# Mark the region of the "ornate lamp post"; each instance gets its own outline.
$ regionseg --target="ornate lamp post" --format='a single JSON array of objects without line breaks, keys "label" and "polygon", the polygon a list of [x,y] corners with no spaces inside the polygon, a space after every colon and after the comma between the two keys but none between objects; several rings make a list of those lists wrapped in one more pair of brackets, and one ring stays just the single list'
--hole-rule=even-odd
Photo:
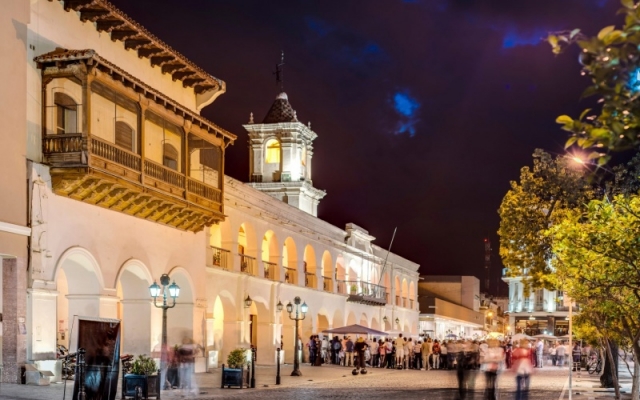
[{"label": "ornate lamp post", "polygon": [[[178,285],[174,282],[170,284],[170,278],[167,274],[163,274],[160,278],[161,288],[155,281],[149,288],[150,294],[154,301],[154,306],[163,310],[162,329],[161,360],[161,371],[163,386],[166,384],[166,373],[167,351],[167,310],[176,306],[176,300],[179,296],[180,289]],[[173,301],[171,305],[167,305],[167,292]],[[162,305],[158,305],[157,298],[162,294]]]},{"label": "ornate lamp post", "polygon": [[[301,304],[301,299],[297,295],[294,299],[295,309],[295,317],[292,316],[292,312],[294,311],[294,305],[290,302],[287,304],[286,309],[289,314],[289,318],[292,320],[295,320],[295,330],[294,334],[295,338],[294,370],[292,371],[291,376],[302,376],[301,372],[299,368],[300,363],[299,354],[300,349],[299,332],[299,321],[304,320],[308,311],[308,307],[305,302]],[[301,312],[302,316],[299,316]]]}]

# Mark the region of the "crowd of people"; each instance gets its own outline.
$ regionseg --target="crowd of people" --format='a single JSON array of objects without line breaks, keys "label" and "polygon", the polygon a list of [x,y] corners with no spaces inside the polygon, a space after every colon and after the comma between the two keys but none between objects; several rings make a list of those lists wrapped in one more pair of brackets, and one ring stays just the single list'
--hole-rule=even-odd
[{"label": "crowd of people", "polygon": [[515,400],[522,400],[527,398],[530,376],[535,368],[542,368],[544,364],[560,367],[567,365],[568,357],[572,357],[574,369],[580,369],[581,360],[595,351],[588,346],[582,347],[576,342],[571,349],[567,344],[554,342],[550,343],[539,339],[534,341],[523,339],[514,343],[509,339],[502,341],[490,339],[484,341],[470,340],[455,340],[441,341],[429,338],[417,340],[403,337],[401,333],[397,339],[358,338],[354,340],[349,336],[320,337],[316,335],[312,336],[307,344],[309,360],[312,365],[320,365],[324,363],[359,368],[388,368],[426,370],[456,370],[461,400],[474,389],[476,370],[484,371],[486,384],[486,399],[497,399],[496,382],[498,372],[503,369],[511,369],[516,375],[517,392]]}]

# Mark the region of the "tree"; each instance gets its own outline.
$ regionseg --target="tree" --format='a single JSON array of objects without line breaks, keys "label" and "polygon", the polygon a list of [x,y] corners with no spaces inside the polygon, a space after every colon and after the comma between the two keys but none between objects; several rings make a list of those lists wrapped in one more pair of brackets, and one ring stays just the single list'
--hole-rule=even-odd
[{"label": "tree", "polygon": [[620,30],[613,26],[604,27],[595,37],[587,37],[578,29],[550,34],[547,39],[556,55],[577,44],[580,50],[579,61],[582,66],[581,74],[588,76],[592,82],[583,93],[583,97],[595,97],[598,105],[597,109],[585,109],[577,119],[563,114],[555,121],[563,125],[563,129],[572,134],[566,143],[566,147],[576,144],[582,148],[592,150],[588,158],[597,159],[599,166],[607,163],[610,158],[609,152],[637,148],[640,143],[640,97],[640,5],[633,0],[622,0],[622,12],[625,16],[625,24]]},{"label": "tree", "polygon": [[[586,210],[575,209],[567,212],[564,219],[555,224],[548,230],[547,235],[552,241],[554,277],[576,301],[587,305],[586,311],[604,318],[600,323],[604,334],[611,336],[618,335],[631,344],[636,360],[640,359],[640,280],[640,196],[634,195],[627,196],[620,194],[611,199],[590,201]],[[634,367],[632,400],[640,400],[640,368]]]},{"label": "tree", "polygon": [[566,211],[587,203],[593,196],[593,191],[583,172],[570,166],[570,160],[564,157],[554,157],[539,149],[533,153],[533,168],[525,167],[521,168],[520,182],[511,182],[511,188],[505,196],[498,211],[501,219],[498,233],[500,237],[500,256],[510,275],[527,277],[527,285],[538,287],[549,287],[550,261],[552,255],[551,238],[545,235],[545,231],[557,221],[561,221]]}]

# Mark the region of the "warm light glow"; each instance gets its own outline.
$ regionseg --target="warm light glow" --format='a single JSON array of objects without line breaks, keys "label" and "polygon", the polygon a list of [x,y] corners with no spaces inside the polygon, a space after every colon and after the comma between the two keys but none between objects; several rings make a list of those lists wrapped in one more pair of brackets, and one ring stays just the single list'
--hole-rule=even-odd
[{"label": "warm light glow", "polygon": [[270,139],[272,140],[267,141],[266,145],[265,154],[265,163],[280,163],[281,153],[281,147],[279,142],[274,139]]},{"label": "warm light glow", "polygon": [[574,156],[573,155],[572,160],[575,162],[579,164],[585,165],[585,161],[578,156]]}]

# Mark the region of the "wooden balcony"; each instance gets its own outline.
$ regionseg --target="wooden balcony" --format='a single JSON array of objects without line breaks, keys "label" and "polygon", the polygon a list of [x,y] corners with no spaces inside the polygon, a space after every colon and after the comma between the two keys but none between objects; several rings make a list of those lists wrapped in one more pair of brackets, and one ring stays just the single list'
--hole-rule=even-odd
[{"label": "wooden balcony", "polygon": [[212,265],[217,268],[222,268],[220,269],[228,270],[228,262],[230,255],[230,251],[225,249],[216,247],[214,246],[210,246],[212,250],[213,255],[212,256]]},{"label": "wooden balcony", "polygon": [[147,159],[142,159],[140,155],[123,149],[92,135],[79,134],[44,135],[43,144],[44,162],[50,166],[53,190],[57,194],[183,230],[196,232],[216,222],[224,220],[221,190],[190,178],[184,174]]},{"label": "wooden balcony", "polygon": [[344,290],[348,290],[348,296],[347,301],[360,303],[362,304],[378,306],[382,306],[386,304],[386,287],[365,282],[357,281],[339,281],[338,283],[339,293],[342,293],[341,288]]},{"label": "wooden balcony", "polygon": [[264,271],[264,278],[272,280],[275,280],[275,273],[277,270],[278,266],[276,263],[265,261],[263,261]]}]

